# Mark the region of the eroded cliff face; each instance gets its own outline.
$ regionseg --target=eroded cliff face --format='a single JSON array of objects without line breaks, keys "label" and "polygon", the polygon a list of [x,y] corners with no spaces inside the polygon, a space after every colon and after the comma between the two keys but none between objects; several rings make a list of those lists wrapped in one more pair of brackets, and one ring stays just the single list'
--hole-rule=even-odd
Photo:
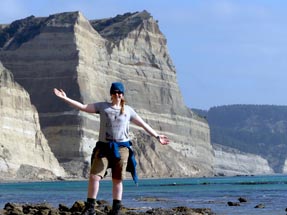
[{"label": "eroded cliff face", "polygon": [[239,150],[232,148],[216,144],[213,144],[215,156],[215,160],[214,169],[216,175],[232,176],[239,175],[252,175],[271,174],[275,173],[271,167],[270,167],[267,160],[258,155],[247,153],[240,152]]},{"label": "eroded cliff face", "polygon": [[58,177],[65,177],[65,170],[60,166],[54,155],[51,151],[46,139],[43,134],[40,128],[39,117],[37,111],[31,103],[29,95],[22,87],[15,82],[11,73],[3,67],[0,61],[0,114],[1,118],[0,123],[0,180],[8,180],[15,179],[19,180],[26,179],[54,179]]},{"label": "eroded cliff face", "polygon": [[[90,154],[97,141],[99,122],[98,116],[77,111],[57,99],[51,92],[54,87],[63,88],[70,97],[84,103],[91,103],[97,101],[110,101],[109,90],[111,82],[121,81],[125,84],[127,91],[125,95],[128,104],[132,106],[154,129],[169,136],[172,143],[168,146],[162,146],[144,132],[133,126],[131,135],[137,155],[139,175],[147,177],[186,176],[207,176],[213,174],[213,162],[214,156],[210,142],[209,126],[206,121],[198,118],[185,106],[176,79],[176,72],[168,53],[166,39],[160,31],[157,22],[145,11],[139,13],[129,13],[108,19],[88,21],[80,12],[76,12],[56,14],[46,18],[39,18],[31,17],[10,25],[14,28],[14,34],[7,33],[9,40],[3,42],[0,57],[6,67],[13,72],[16,80],[30,93],[32,102],[36,107],[40,115],[41,126],[52,150],[71,175],[82,176],[87,174]],[[19,35],[25,33],[25,38],[19,39]]]},{"label": "eroded cliff face", "polygon": [[282,173],[285,174],[287,173],[287,160],[286,158],[283,168]]}]

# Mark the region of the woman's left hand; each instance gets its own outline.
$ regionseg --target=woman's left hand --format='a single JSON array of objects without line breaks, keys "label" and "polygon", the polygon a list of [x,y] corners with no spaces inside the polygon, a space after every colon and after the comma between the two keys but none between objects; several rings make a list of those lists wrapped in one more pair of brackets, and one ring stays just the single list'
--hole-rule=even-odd
[{"label": "woman's left hand", "polygon": [[167,136],[163,135],[159,135],[157,139],[158,139],[158,140],[162,145],[166,145],[169,144],[170,141],[169,140]]}]

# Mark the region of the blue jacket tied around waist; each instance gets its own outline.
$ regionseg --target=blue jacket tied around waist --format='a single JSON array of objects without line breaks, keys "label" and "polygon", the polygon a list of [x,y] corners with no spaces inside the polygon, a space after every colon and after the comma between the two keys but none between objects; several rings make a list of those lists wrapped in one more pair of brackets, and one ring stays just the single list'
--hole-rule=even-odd
[{"label": "blue jacket tied around waist", "polygon": [[136,165],[137,165],[132,147],[132,145],[131,141],[123,142],[117,142],[111,141],[107,143],[99,141],[98,141],[95,148],[94,148],[91,159],[91,164],[93,160],[95,155],[96,150],[99,150],[99,155],[100,157],[104,157],[108,155],[111,155],[115,157],[116,158],[120,159],[119,147],[127,147],[129,150],[128,164],[127,165],[126,171],[130,172],[135,183],[138,184],[138,177],[136,171]]}]

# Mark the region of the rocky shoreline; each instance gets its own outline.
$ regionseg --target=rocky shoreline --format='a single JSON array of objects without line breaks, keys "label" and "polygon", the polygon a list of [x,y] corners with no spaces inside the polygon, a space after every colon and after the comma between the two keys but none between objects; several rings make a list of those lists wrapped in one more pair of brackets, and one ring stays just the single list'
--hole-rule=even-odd
[{"label": "rocky shoreline", "polygon": [[[63,204],[59,204],[58,208],[53,207],[47,203],[31,204],[6,203],[3,209],[4,210],[0,210],[0,214],[7,215],[67,215],[80,215],[82,210],[84,209],[84,201],[76,201],[70,208]],[[210,209],[206,208],[193,208],[178,206],[180,207],[176,207],[167,209],[163,208],[159,208],[145,209],[145,211],[139,208],[128,208],[122,207],[121,214],[132,215],[216,215]],[[96,212],[102,215],[107,214],[112,209],[108,202],[104,201],[97,201]]]}]

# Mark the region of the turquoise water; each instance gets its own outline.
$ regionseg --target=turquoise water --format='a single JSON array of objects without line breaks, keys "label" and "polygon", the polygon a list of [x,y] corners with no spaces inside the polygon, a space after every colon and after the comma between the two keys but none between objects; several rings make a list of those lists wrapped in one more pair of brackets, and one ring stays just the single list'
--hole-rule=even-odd
[{"label": "turquoise water", "polygon": [[[255,215],[286,215],[285,209],[287,208],[287,175],[275,175],[271,176],[255,176],[233,177],[195,178],[179,178],[157,179],[141,179],[137,187],[131,179],[124,182],[124,193],[123,202],[124,206],[136,208],[167,207],[186,206],[196,208],[210,208],[219,215]],[[27,203],[47,202],[56,207],[61,203],[71,206],[77,200],[86,200],[87,181],[60,181],[56,182],[41,182],[19,183],[0,183],[0,209],[8,202]],[[98,199],[103,199],[112,202],[111,191],[111,180],[104,180],[101,183]],[[227,205],[227,201],[238,202],[238,197],[243,197],[247,199],[248,203],[241,203],[241,206],[237,206],[231,207]],[[265,208],[259,209],[253,208],[259,204],[264,204]],[[145,201],[149,198],[156,198],[157,201]]]}]

